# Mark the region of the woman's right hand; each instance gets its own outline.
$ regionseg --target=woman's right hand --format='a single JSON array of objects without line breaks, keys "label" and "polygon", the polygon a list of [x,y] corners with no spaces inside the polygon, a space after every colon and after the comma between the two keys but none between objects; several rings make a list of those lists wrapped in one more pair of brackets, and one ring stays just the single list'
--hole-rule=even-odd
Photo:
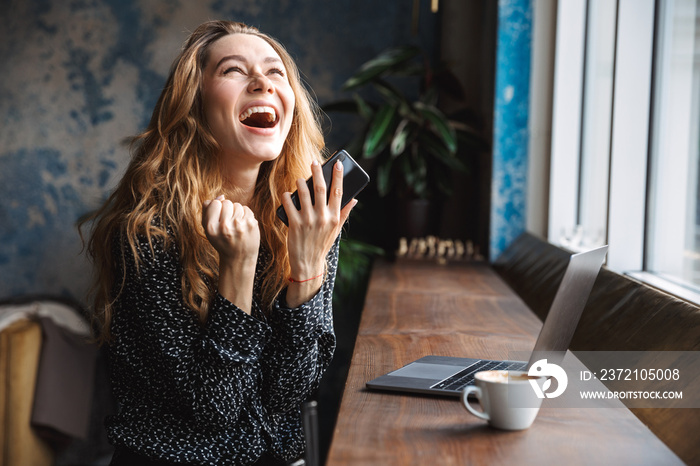
[{"label": "woman's right hand", "polygon": [[252,307],[252,291],[260,241],[260,232],[258,224],[252,211],[246,206],[227,200],[222,195],[217,198],[203,203],[202,224],[208,240],[219,254],[219,293],[249,314]]}]

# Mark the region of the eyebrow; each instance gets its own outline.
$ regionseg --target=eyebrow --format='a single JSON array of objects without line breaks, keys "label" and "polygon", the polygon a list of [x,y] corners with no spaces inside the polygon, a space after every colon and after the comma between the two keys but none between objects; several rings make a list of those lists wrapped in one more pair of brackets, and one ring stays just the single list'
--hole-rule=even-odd
[{"label": "eyebrow", "polygon": [[[220,65],[226,61],[231,60],[239,61],[245,63],[249,62],[241,55],[231,55],[225,56],[219,60],[217,64],[215,69],[218,69]],[[270,63],[278,63],[283,64],[282,60],[277,57],[270,56],[265,58],[263,62],[267,64]]]}]

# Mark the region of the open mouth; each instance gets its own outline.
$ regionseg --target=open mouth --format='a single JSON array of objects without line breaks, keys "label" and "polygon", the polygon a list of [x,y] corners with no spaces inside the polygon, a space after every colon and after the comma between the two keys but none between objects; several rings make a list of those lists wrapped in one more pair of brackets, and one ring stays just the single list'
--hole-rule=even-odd
[{"label": "open mouth", "polygon": [[257,128],[271,128],[275,126],[277,122],[277,115],[275,109],[267,106],[258,106],[254,107],[250,107],[239,116],[239,121],[244,125]]}]

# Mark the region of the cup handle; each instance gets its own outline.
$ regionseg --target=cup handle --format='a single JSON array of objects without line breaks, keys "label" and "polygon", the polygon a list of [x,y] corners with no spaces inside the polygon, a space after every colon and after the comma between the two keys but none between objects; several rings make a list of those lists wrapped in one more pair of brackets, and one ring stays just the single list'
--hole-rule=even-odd
[{"label": "cup handle", "polygon": [[473,393],[474,393],[479,401],[481,397],[481,389],[476,386],[468,386],[463,390],[462,395],[462,402],[465,408],[472,414],[480,418],[488,421],[490,418],[488,414],[482,411],[478,411],[471,406],[468,400],[468,396]]}]

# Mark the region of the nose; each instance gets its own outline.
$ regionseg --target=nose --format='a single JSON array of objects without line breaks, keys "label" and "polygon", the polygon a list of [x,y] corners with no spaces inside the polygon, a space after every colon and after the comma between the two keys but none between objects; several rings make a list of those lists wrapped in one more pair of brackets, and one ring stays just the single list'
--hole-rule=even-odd
[{"label": "nose", "polygon": [[274,88],[269,78],[263,74],[258,73],[253,76],[249,83],[248,91],[252,93],[270,93],[270,94],[274,93]]}]

